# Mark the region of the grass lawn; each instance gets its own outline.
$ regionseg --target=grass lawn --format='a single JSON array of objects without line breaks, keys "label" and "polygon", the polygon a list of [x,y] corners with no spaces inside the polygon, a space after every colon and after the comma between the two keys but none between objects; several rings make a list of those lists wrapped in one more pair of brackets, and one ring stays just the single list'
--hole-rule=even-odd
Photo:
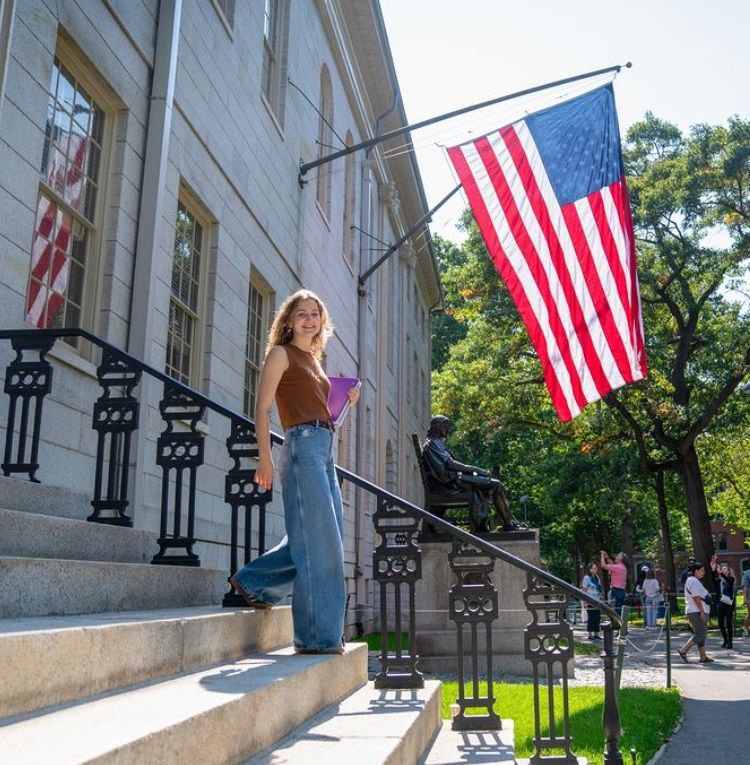
[{"label": "grass lawn", "polygon": [[[630,748],[637,751],[637,765],[645,765],[673,730],[681,711],[680,697],[676,689],[621,688],[619,704],[623,734],[620,740],[620,749],[626,762],[630,765]],[[602,726],[603,702],[603,687],[573,687],[569,689],[570,722],[574,754],[588,758],[590,765],[601,765],[604,745]],[[532,739],[534,727],[533,712],[533,688],[531,684],[495,683],[496,709],[501,717],[514,719],[516,757],[530,757],[533,752]],[[442,714],[444,719],[450,719],[450,705],[455,702],[457,695],[457,682],[443,681]],[[561,690],[556,688],[556,708],[561,709]]]}]

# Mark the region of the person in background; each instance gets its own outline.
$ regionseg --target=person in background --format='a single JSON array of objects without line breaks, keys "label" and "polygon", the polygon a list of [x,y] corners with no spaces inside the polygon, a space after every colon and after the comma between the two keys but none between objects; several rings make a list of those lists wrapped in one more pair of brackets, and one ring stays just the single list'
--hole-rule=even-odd
[{"label": "person in background", "polygon": [[[586,594],[600,602],[602,595],[602,583],[598,573],[598,567],[596,562],[591,562],[587,568],[587,572],[583,578],[582,583],[582,588]],[[601,639],[599,632],[600,628],[601,610],[587,603],[587,628],[589,640],[597,640]]]},{"label": "person in background", "polygon": [[685,611],[693,631],[692,635],[678,652],[682,661],[688,663],[687,653],[695,645],[699,651],[699,663],[710,663],[714,661],[706,655],[705,645],[710,607],[705,599],[710,595],[701,581],[705,575],[705,568],[703,564],[694,561],[690,568],[690,574],[685,583]]},{"label": "person in background", "polygon": [[740,586],[743,593],[746,612],[743,624],[743,629],[742,634],[743,638],[750,637],[750,567],[743,572]]},{"label": "person in background", "polygon": [[711,560],[711,569],[718,578],[717,616],[723,639],[722,648],[733,649],[733,628],[736,592],[735,587],[736,579],[732,570],[726,562],[719,564],[715,554]]},{"label": "person in background", "polygon": [[[325,305],[314,293],[304,289],[296,292],[283,302],[272,324],[259,386],[256,409],[256,432],[259,454],[254,480],[260,491],[270,490],[275,476],[270,440],[270,412],[275,399],[284,433],[284,442],[279,460],[278,477],[282,488],[286,536],[276,547],[257,558],[229,577],[229,583],[250,607],[267,608],[291,595],[295,653],[343,653],[343,635],[346,598],[343,541],[343,509],[333,458],[334,425],[327,404],[330,383],[320,363],[324,347],[333,330]],[[360,391],[352,389],[349,401],[356,403]]]},{"label": "person in background", "polygon": [[610,576],[610,590],[613,608],[621,614],[625,599],[627,582],[627,557],[624,552],[617,553],[614,563],[610,558],[605,551],[600,551],[600,562],[601,568],[607,570]]},{"label": "person in background", "polygon": [[656,630],[657,626],[656,622],[658,605],[661,597],[661,588],[653,570],[649,569],[646,573],[642,586],[642,591],[645,602],[645,626],[646,630]]},{"label": "person in background", "polygon": [[633,591],[633,598],[632,605],[636,610],[636,615],[639,619],[641,616],[641,607],[645,605],[645,598],[643,590],[643,584],[646,578],[647,573],[649,569],[648,565],[644,565],[640,568]]}]

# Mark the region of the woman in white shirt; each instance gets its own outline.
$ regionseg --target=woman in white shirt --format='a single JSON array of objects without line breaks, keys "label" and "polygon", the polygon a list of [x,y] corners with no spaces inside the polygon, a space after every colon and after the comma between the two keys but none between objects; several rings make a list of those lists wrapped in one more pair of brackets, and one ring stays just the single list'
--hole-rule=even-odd
[{"label": "woman in white shirt", "polygon": [[645,578],[642,584],[642,590],[645,600],[645,626],[646,630],[657,630],[656,617],[658,605],[660,597],[660,585],[652,568],[646,572]]},{"label": "woman in white shirt", "polygon": [[715,661],[706,655],[705,642],[707,631],[708,614],[710,609],[705,599],[709,594],[701,581],[705,575],[705,569],[702,563],[695,562],[689,566],[690,574],[684,585],[685,603],[685,611],[694,633],[678,653],[683,662],[688,663],[687,652],[695,645],[698,649],[701,664]]}]

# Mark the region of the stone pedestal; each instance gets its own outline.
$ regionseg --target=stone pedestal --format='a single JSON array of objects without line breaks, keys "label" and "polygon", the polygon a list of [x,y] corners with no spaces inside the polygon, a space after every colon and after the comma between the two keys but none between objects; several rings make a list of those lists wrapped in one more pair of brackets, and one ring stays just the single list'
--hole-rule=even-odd
[{"label": "stone pedestal", "polygon": [[[419,656],[419,670],[430,673],[457,673],[457,626],[448,618],[449,591],[456,581],[448,557],[452,549],[452,543],[447,535],[425,536],[420,543],[422,551],[422,576],[416,587],[417,652]],[[495,560],[495,566],[490,578],[498,592],[498,617],[492,625],[493,673],[496,679],[501,679],[503,674],[531,675],[531,664],[524,657],[524,627],[532,620],[523,600],[523,591],[526,586],[526,572],[500,560]],[[483,538],[515,556],[535,565],[540,566],[538,531],[530,531],[484,534]],[[484,625],[478,629],[480,651],[484,650]],[[480,652],[480,673],[486,665],[486,660]],[[464,640],[468,641],[469,630],[464,627]]]}]

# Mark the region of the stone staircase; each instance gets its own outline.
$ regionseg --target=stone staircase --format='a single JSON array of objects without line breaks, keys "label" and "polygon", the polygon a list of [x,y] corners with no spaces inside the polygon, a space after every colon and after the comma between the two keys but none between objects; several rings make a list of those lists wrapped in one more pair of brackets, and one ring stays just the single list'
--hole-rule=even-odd
[{"label": "stone staircase", "polygon": [[[349,644],[343,656],[298,656],[291,651],[291,608],[279,607],[264,611],[220,608],[227,572],[149,564],[156,547],[154,534],[84,521],[91,508],[85,495],[0,477],[0,761],[4,765],[96,763],[182,763],[199,764],[340,762],[438,765],[458,761],[472,734],[454,734],[440,720],[440,682],[427,681],[421,690],[376,690],[368,678],[366,645]],[[513,762],[512,725],[501,732],[481,735],[474,748],[485,755],[492,749],[495,762]]]}]

